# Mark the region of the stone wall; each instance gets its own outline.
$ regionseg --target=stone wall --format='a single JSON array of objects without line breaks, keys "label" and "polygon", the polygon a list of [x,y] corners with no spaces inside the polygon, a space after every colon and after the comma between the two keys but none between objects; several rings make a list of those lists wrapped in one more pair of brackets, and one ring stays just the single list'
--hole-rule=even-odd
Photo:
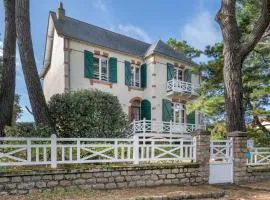
[{"label": "stone wall", "polygon": [[72,189],[76,188],[81,189],[111,189],[116,188],[139,187],[151,186],[168,185],[191,185],[208,184],[208,174],[203,173],[204,169],[203,170],[199,164],[185,164],[180,165],[160,166],[131,167],[121,168],[91,169],[83,169],[61,170],[55,170],[48,172],[36,172],[12,173],[0,174],[0,194],[25,194],[34,191],[50,191],[60,189]]},{"label": "stone wall", "polygon": [[257,181],[270,180],[270,170],[269,166],[265,166],[255,167],[248,166],[250,167],[247,167],[247,173],[249,182]]}]

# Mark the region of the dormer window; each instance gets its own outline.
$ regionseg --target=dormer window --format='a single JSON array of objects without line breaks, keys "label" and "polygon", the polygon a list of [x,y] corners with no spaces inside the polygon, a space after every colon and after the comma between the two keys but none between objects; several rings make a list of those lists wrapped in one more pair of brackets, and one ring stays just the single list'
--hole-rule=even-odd
[{"label": "dormer window", "polygon": [[108,59],[103,57],[94,56],[93,59],[93,73],[94,77],[93,78],[98,80],[107,81],[108,81],[109,74],[108,73]]},{"label": "dormer window", "polygon": [[131,68],[131,86],[135,87],[139,87],[140,89],[141,85],[141,73],[140,66],[132,65]]}]

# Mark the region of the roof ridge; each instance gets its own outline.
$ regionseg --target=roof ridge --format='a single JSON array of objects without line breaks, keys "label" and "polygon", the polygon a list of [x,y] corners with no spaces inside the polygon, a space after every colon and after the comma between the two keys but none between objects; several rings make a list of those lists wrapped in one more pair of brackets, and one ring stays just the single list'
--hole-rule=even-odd
[{"label": "roof ridge", "polygon": [[[145,42],[141,40],[125,35],[114,31],[112,31],[108,29],[106,29],[96,25],[83,21],[67,16],[63,16],[66,18],[70,18],[68,19],[74,20],[78,22],[83,23],[88,25],[93,26],[95,27],[103,30],[109,32],[120,35],[121,36],[123,36],[127,38],[135,40],[148,45],[151,45],[151,43]],[[49,12],[52,13],[56,14],[56,12],[52,11]]]}]

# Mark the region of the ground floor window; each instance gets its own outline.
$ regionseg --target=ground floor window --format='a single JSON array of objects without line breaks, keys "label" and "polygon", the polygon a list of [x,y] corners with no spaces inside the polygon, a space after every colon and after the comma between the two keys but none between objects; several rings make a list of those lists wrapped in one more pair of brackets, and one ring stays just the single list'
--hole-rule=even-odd
[{"label": "ground floor window", "polygon": [[173,117],[173,122],[176,123],[185,123],[186,121],[186,106],[184,104],[178,103],[172,103]]}]

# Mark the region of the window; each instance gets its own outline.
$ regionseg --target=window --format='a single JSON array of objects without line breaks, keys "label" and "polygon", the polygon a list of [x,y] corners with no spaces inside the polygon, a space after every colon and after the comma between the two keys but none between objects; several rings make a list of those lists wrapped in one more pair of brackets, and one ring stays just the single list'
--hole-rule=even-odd
[{"label": "window", "polygon": [[183,74],[182,69],[176,68],[174,68],[174,79],[181,81],[183,80]]},{"label": "window", "polygon": [[132,65],[131,68],[131,86],[136,87],[141,87],[141,81],[140,72],[140,68],[141,67]]},{"label": "window", "polygon": [[186,111],[185,105],[178,103],[172,103],[173,111],[173,122],[176,123],[185,123],[186,119],[185,121],[186,117],[186,113],[185,109]]},{"label": "window", "polygon": [[96,79],[104,81],[108,81],[109,74],[108,73],[108,60],[107,58],[99,57],[94,57],[93,60],[93,69],[94,79]]}]

